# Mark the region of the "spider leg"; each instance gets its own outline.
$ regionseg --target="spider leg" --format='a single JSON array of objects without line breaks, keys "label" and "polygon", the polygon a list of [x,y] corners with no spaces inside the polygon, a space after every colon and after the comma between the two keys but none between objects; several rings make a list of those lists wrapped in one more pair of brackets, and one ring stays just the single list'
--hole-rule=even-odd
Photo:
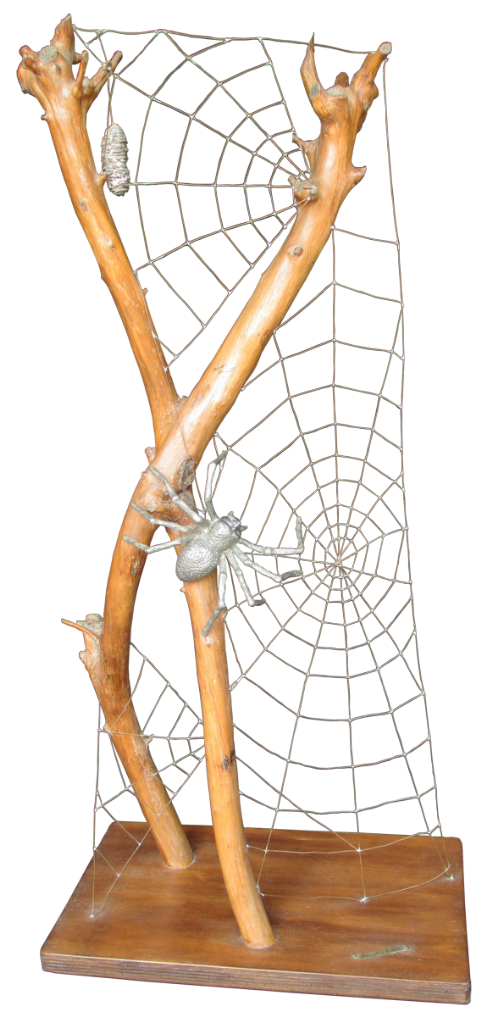
[{"label": "spider leg", "polygon": [[139,542],[129,536],[124,536],[123,539],[137,547],[140,550],[145,551],[148,555],[177,545],[180,545],[186,542],[186,537],[182,537],[175,540],[160,544],[149,546]]},{"label": "spider leg", "polygon": [[214,509],[211,497],[213,490],[213,482],[216,477],[219,466],[226,457],[223,452],[218,459],[213,459],[210,464],[206,473],[206,480],[204,501],[206,506],[206,510],[211,520],[212,519],[217,519],[217,513]]},{"label": "spider leg", "polygon": [[225,595],[227,579],[227,572],[224,555],[221,555],[219,562],[218,595],[218,601],[217,606],[202,631],[204,636],[206,636],[222,611],[226,609],[225,599]]},{"label": "spider leg", "polygon": [[162,520],[155,517],[136,503],[132,502],[131,507],[138,512],[151,523],[158,526],[165,526],[171,528],[180,533],[184,533],[195,529],[195,525],[184,526],[176,523],[170,520]]},{"label": "spider leg", "polygon": [[228,453],[227,448],[226,448],[217,459],[213,459],[210,464],[206,473],[205,495],[203,499],[205,503],[207,512],[211,520],[212,519],[217,519],[217,513],[213,506],[211,498],[213,491],[213,481],[216,480],[218,470],[223,460],[225,460]]},{"label": "spider leg", "polygon": [[240,538],[240,543],[252,550],[265,555],[282,556],[299,555],[303,553],[304,549],[304,541],[302,537],[302,521],[300,517],[296,515],[296,534],[298,542],[297,548],[271,547],[252,543],[244,538]]},{"label": "spider leg", "polygon": [[248,603],[250,607],[259,606],[266,603],[264,599],[262,598],[255,599],[252,594],[248,586],[243,572],[235,559],[234,552],[228,550],[225,554],[231,566],[235,572],[238,578],[238,580],[245,595]]},{"label": "spider leg", "polygon": [[172,486],[167,480],[156,468],[151,465],[149,468],[152,473],[164,486],[169,496],[174,504],[181,509],[195,522],[203,522],[203,517],[199,515],[193,507],[178,494],[174,490]]},{"label": "spider leg", "polygon": [[255,572],[259,572],[263,576],[267,576],[268,578],[273,580],[273,583],[282,583],[282,577],[273,572],[269,572],[260,565],[256,564],[256,561],[252,561],[244,551],[240,551],[239,547],[235,547],[233,553],[237,555],[240,561],[244,561],[244,565],[248,565],[249,569],[254,569]]}]

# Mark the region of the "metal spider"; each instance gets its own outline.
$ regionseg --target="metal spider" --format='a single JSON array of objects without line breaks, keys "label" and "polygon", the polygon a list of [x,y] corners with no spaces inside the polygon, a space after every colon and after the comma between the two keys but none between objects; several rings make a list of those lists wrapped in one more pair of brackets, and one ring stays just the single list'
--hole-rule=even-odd
[{"label": "metal spider", "polygon": [[232,511],[226,516],[218,517],[212,499],[213,485],[217,470],[228,454],[225,450],[208,467],[204,501],[207,512],[200,512],[191,507],[185,499],[175,492],[172,486],[158,470],[150,465],[150,470],[164,486],[173,503],[187,514],[193,523],[189,525],[181,525],[172,521],[158,519],[132,501],[132,507],[154,525],[170,527],[181,534],[177,539],[152,546],[144,545],[128,535],[124,539],[148,554],[179,545],[184,545],[177,559],[176,574],[180,580],[188,582],[200,579],[210,574],[219,566],[218,593],[218,605],[202,631],[207,634],[222,611],[226,610],[225,597],[227,576],[226,559],[235,573],[249,605],[253,607],[266,603],[261,596],[256,598],[252,595],[237,559],[244,565],[280,584],[291,578],[303,575],[301,570],[290,571],[279,575],[271,572],[250,558],[239,548],[239,544],[258,554],[278,556],[300,556],[304,549],[301,518],[296,515],[297,548],[271,547],[251,543],[241,535],[246,528]]}]

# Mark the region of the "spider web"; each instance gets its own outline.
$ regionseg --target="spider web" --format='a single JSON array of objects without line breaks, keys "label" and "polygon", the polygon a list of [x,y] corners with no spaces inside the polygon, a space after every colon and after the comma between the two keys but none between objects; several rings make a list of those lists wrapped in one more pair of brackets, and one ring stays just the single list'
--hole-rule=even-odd
[{"label": "spider web", "polygon": [[[442,840],[426,703],[419,662],[410,566],[403,466],[402,422],[404,339],[400,254],[391,176],[384,65],[382,100],[364,127],[373,179],[348,197],[327,246],[217,435],[204,464],[225,448],[229,451],[213,496],[219,514],[233,508],[248,525],[248,538],[260,544],[293,546],[295,515],[300,515],[306,530],[301,579],[279,586],[255,573],[253,582],[267,605],[251,610],[231,573],[226,624],[240,786],[245,823],[266,828],[259,878],[260,893],[302,894],[302,867],[297,887],[279,888],[269,879],[269,855],[282,849],[281,829],[310,829],[326,835],[318,852],[307,852],[319,875],[320,896],[329,896],[329,854],[350,851],[354,859],[353,898],[359,900],[405,888],[397,883],[398,844],[413,834],[432,836],[436,847],[434,879],[449,869]],[[129,136],[132,196],[114,211],[149,302],[159,335],[180,391],[195,383],[281,242],[296,213],[288,175],[309,175],[304,157],[292,140],[294,126],[289,107],[300,93],[299,116],[307,118],[298,69],[301,43],[269,39],[210,39],[161,30],[133,33],[76,29],[81,44],[101,63],[117,47],[126,55],[109,91],[107,122],[119,121]],[[188,783],[204,757],[200,715],[145,655],[133,649],[138,665],[133,691],[138,715],[168,733],[153,736],[156,762],[172,798]],[[108,738],[104,750],[123,788],[103,794],[101,724],[95,813],[115,818],[115,801],[135,799]],[[357,70],[361,55],[329,46],[317,46],[317,60],[323,80],[334,80],[341,54]],[[393,864],[383,877],[372,868],[371,830],[386,834]],[[262,565],[279,574],[292,567],[292,558],[261,558]],[[108,870],[105,896],[119,874]],[[200,494],[204,466],[197,473]]]}]

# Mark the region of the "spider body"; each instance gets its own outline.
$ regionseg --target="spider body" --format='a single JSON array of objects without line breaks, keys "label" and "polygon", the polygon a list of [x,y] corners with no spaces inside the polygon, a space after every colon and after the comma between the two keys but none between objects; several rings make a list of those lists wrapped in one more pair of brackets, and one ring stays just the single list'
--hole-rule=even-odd
[{"label": "spider body", "polygon": [[178,556],[176,564],[176,576],[183,581],[192,581],[203,578],[211,573],[219,564],[221,555],[226,551],[233,548],[240,538],[242,533],[246,528],[232,512],[227,516],[218,518],[203,524],[197,524],[197,532],[188,543],[184,545]]},{"label": "spider body", "polygon": [[183,525],[153,517],[148,511],[132,502],[132,507],[153,524],[159,526],[167,526],[181,534],[177,539],[161,544],[146,546],[128,535],[123,538],[148,554],[174,546],[183,545],[177,559],[176,572],[179,579],[186,582],[192,582],[210,575],[218,566],[219,570],[217,606],[202,632],[206,636],[219,615],[226,610],[225,597],[227,575],[226,560],[236,575],[250,608],[266,603],[262,596],[254,597],[249,588],[239,562],[272,580],[275,584],[283,584],[287,579],[299,577],[303,572],[296,570],[281,574],[270,572],[243,551],[241,545],[253,553],[277,557],[300,556],[304,549],[301,518],[296,515],[296,534],[298,543],[296,548],[268,547],[249,542],[242,535],[246,528],[232,511],[226,516],[218,517],[214,507],[212,497],[214,478],[227,453],[225,451],[209,465],[204,499],[207,513],[200,513],[173,489],[170,483],[151,465],[150,470],[164,486],[173,503],[183,510],[192,521],[192,525]]}]

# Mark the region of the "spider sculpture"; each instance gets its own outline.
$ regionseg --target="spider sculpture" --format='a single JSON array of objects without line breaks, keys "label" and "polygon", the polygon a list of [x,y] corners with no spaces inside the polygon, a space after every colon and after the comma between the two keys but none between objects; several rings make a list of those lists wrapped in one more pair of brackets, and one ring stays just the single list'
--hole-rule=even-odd
[{"label": "spider sculpture", "polygon": [[174,522],[158,519],[133,502],[131,506],[154,525],[169,527],[181,534],[177,539],[149,547],[128,536],[123,538],[148,554],[179,545],[183,545],[176,564],[176,574],[180,580],[188,582],[200,579],[210,574],[219,566],[218,593],[218,605],[202,631],[207,635],[215,621],[226,607],[225,598],[227,576],[226,559],[237,576],[249,606],[253,607],[265,604],[264,598],[252,596],[239,562],[279,584],[303,574],[299,569],[278,575],[271,572],[246,555],[239,545],[246,547],[250,552],[278,557],[301,555],[304,549],[301,518],[296,515],[297,548],[271,547],[251,543],[241,535],[246,528],[232,511],[226,516],[218,517],[212,499],[213,484],[218,469],[224,461],[227,451],[223,451],[208,467],[204,501],[207,511],[201,513],[190,506],[188,502],[176,492],[164,476],[151,465],[150,470],[164,486],[173,503],[185,512],[193,522],[189,525],[180,525]]}]

